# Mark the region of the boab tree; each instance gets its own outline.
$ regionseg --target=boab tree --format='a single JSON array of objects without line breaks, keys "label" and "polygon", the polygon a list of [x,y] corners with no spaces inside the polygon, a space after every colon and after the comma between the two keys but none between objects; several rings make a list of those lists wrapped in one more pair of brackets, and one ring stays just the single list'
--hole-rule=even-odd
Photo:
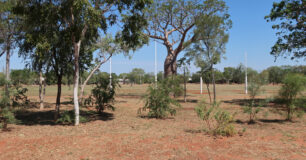
[{"label": "boab tree", "polygon": [[200,16],[206,15],[209,16],[213,16],[223,11],[225,4],[222,0],[156,0],[152,6],[147,9],[145,13],[148,18],[149,26],[144,33],[149,37],[159,41],[167,48],[167,55],[166,59],[164,63],[164,75],[166,76],[175,75],[177,72],[177,57],[187,46],[195,41],[196,36],[193,31],[196,27],[196,23]]}]

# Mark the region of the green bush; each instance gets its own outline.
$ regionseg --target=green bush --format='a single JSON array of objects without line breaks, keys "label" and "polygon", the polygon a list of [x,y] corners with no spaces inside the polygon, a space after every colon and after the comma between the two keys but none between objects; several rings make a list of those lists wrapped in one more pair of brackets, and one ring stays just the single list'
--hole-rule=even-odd
[{"label": "green bush", "polygon": [[196,112],[199,118],[205,122],[207,128],[207,132],[214,135],[228,136],[232,136],[237,133],[236,132],[235,128],[232,124],[233,120],[233,115],[219,107],[220,103],[216,103],[211,105],[206,103],[203,99],[203,101],[199,102],[195,109]]},{"label": "green bush", "polygon": [[166,78],[162,80],[159,82],[160,88],[164,88],[162,89],[166,91],[164,92],[166,92],[170,95],[174,97],[178,97],[183,95],[183,91],[184,91],[182,86],[179,84],[183,81],[182,80],[179,76],[174,76],[172,77]]},{"label": "green bush", "polygon": [[[65,111],[61,114],[60,118],[57,119],[56,123],[65,124],[74,124],[75,118],[75,114],[73,110],[69,111]],[[83,123],[87,122],[88,121],[87,118],[80,115],[80,122]]]},{"label": "green bush", "polygon": [[103,112],[106,108],[107,109],[115,110],[115,107],[113,105],[115,99],[114,98],[116,89],[119,85],[117,80],[112,79],[112,84],[110,87],[109,82],[110,82],[108,77],[101,77],[103,76],[96,78],[95,86],[92,90],[92,94],[88,97],[90,98],[85,99],[85,105],[96,105],[96,108],[99,113]]},{"label": "green bush", "polygon": [[250,98],[249,104],[245,105],[243,109],[244,113],[250,114],[249,115],[249,123],[253,123],[256,119],[256,114],[261,110],[260,107],[262,107],[266,104],[265,103],[257,104],[255,102],[255,97],[259,95],[262,91],[263,93],[262,87],[263,83],[262,83],[263,81],[258,80],[254,80],[252,81],[251,81],[248,87],[248,91]]},{"label": "green bush", "polygon": [[293,74],[290,74],[286,75],[283,81],[283,84],[279,92],[279,96],[284,100],[284,102],[287,112],[287,120],[291,121],[294,115],[297,114],[301,114],[298,112],[304,112],[304,109],[302,108],[304,105],[300,103],[299,102],[299,96],[306,88],[306,77],[305,75]]},{"label": "green bush", "polygon": [[14,123],[16,121],[13,111],[12,113],[12,108],[9,106],[11,106],[10,102],[10,98],[3,92],[3,93],[0,99],[0,115],[1,129],[2,127],[4,131],[5,130],[7,129],[7,124],[12,123]]},{"label": "green bush", "polygon": [[2,73],[0,73],[0,86],[4,86],[5,84],[6,79],[5,81],[5,75]]},{"label": "green bush", "polygon": [[142,111],[146,111],[147,109],[149,110],[148,115],[148,117],[157,118],[164,118],[168,116],[169,114],[173,116],[174,115],[176,114],[176,107],[179,107],[180,105],[176,100],[170,97],[170,93],[176,94],[176,91],[166,86],[168,85],[170,81],[166,79],[167,80],[164,80],[155,87],[154,85],[149,86],[147,91],[147,95],[144,97],[145,103],[144,107],[143,107],[138,110],[138,114],[141,114]]}]

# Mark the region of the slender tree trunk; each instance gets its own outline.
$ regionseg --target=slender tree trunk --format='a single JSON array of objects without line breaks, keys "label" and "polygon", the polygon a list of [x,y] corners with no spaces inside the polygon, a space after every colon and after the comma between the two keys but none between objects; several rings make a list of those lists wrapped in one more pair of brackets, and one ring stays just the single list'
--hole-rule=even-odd
[{"label": "slender tree trunk", "polygon": [[186,103],[187,102],[186,95],[187,88],[186,87],[186,70],[185,72],[186,69],[184,65],[184,102]]},{"label": "slender tree trunk", "polygon": [[213,87],[214,101],[215,104],[216,102],[216,93],[215,80],[215,76],[213,66],[211,69],[212,73],[212,77]]},{"label": "slender tree trunk", "polygon": [[6,82],[7,80],[5,87],[5,93],[8,98],[9,96],[9,83],[8,83],[10,80],[10,46],[8,46],[6,52]]},{"label": "slender tree trunk", "polygon": [[79,52],[81,44],[81,40],[79,40],[76,44],[74,41],[74,63],[75,67],[74,82],[74,90],[73,88],[74,102],[75,118],[75,124],[76,126],[79,125],[79,106],[78,95],[79,79]]},{"label": "slender tree trunk", "polygon": [[210,103],[211,105],[212,101],[211,94],[209,87],[209,82],[205,81],[205,82],[207,89],[209,97]]},{"label": "slender tree trunk", "polygon": [[80,103],[83,104],[83,101],[84,89],[88,82],[95,72],[99,69],[102,64],[106,62],[106,60],[102,61],[90,72],[90,73],[82,85],[81,88]]},{"label": "slender tree trunk", "polygon": [[44,88],[43,90],[44,87],[43,86],[44,81],[42,73],[42,71],[40,68],[39,74],[40,78],[39,76],[39,92],[40,106],[40,110],[43,110],[44,109],[44,105],[43,101],[44,97],[43,92]]},{"label": "slender tree trunk", "polygon": [[58,86],[57,93],[56,104],[55,109],[54,120],[56,121],[58,119],[60,110],[61,98],[61,92],[62,76],[62,72],[58,75],[57,76],[58,80],[57,81],[57,88]]}]

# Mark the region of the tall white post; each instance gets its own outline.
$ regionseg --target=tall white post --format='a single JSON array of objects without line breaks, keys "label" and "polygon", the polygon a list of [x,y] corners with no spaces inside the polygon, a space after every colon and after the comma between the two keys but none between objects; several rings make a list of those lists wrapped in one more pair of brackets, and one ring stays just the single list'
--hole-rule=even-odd
[{"label": "tall white post", "polygon": [[156,40],[154,40],[155,44],[155,85],[157,88],[157,49]]},{"label": "tall white post", "polygon": [[203,89],[202,85],[203,87],[203,80],[201,76],[200,78],[200,93],[201,95],[203,91],[202,87]]},{"label": "tall white post", "polygon": [[111,89],[112,87],[112,58],[110,58],[110,85],[109,83]]},{"label": "tall white post", "polygon": [[245,53],[245,94],[248,94],[248,84],[247,71],[247,53]]}]

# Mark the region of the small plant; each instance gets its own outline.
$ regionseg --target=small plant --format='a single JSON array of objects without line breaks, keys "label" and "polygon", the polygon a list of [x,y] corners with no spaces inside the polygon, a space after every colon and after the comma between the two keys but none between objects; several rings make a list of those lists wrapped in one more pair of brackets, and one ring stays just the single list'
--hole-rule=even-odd
[{"label": "small plant", "polygon": [[301,115],[301,112],[304,112],[305,109],[303,103],[299,103],[305,98],[299,98],[301,99],[300,101],[298,97],[306,88],[306,77],[302,75],[296,74],[290,74],[286,75],[283,81],[283,84],[279,92],[279,96],[283,99],[287,112],[287,120],[292,121],[294,114]]},{"label": "small plant", "polygon": [[232,124],[233,120],[233,115],[219,107],[220,103],[211,104],[207,104],[204,100],[200,102],[199,103],[195,109],[196,113],[197,113],[198,117],[204,121],[208,129],[208,133],[215,135],[228,136],[233,136],[237,132]]},{"label": "small plant", "polygon": [[251,81],[250,85],[248,87],[249,94],[250,98],[250,102],[243,108],[244,113],[250,114],[249,115],[249,123],[254,123],[256,119],[256,114],[260,112],[260,107],[262,107],[266,104],[265,103],[257,104],[255,102],[255,97],[259,95],[259,94],[264,91],[261,88],[263,84],[259,81],[253,80],[255,81]]},{"label": "small plant", "polygon": [[26,95],[25,95],[28,90],[27,88],[22,88],[22,86],[20,85],[15,85],[13,89],[13,94],[11,98],[12,104],[14,107],[17,106],[23,106],[29,104],[29,101]]},{"label": "small plant", "polygon": [[3,130],[7,130],[7,124],[12,123],[14,123],[16,120],[13,112],[12,111],[10,100],[10,99],[4,91],[0,99],[0,118],[1,126]]},{"label": "small plant", "polygon": [[114,80],[113,79],[110,87],[109,82],[109,81],[108,77],[98,77],[96,81],[96,85],[95,88],[92,89],[92,94],[88,97],[90,98],[85,99],[85,105],[96,105],[96,108],[99,113],[101,113],[106,109],[110,109],[114,111],[115,109],[115,107],[113,105],[115,93],[115,91],[118,85],[118,81]]},{"label": "small plant", "polygon": [[183,95],[183,91],[184,91],[182,86],[180,84],[182,80],[181,80],[179,76],[175,76],[167,78],[163,80],[158,84],[166,91],[164,92],[168,92],[169,94],[170,95],[174,97],[178,97]]},{"label": "small plant", "polygon": [[149,110],[148,115],[148,117],[157,118],[164,118],[168,116],[169,114],[172,116],[176,114],[176,107],[179,107],[180,105],[176,100],[170,97],[170,93],[173,93],[173,90],[172,90],[165,85],[169,83],[169,81],[167,80],[163,80],[162,82],[155,87],[154,85],[149,86],[147,91],[147,95],[144,97],[145,103],[144,107],[143,107],[138,110],[138,114],[141,114],[142,111],[146,111],[147,109]]},{"label": "small plant", "polygon": [[[60,118],[57,119],[56,123],[64,124],[68,125],[69,124],[74,124],[75,116],[75,115],[74,111],[65,111],[61,114]],[[88,121],[87,118],[80,115],[80,122],[83,123]]]}]

